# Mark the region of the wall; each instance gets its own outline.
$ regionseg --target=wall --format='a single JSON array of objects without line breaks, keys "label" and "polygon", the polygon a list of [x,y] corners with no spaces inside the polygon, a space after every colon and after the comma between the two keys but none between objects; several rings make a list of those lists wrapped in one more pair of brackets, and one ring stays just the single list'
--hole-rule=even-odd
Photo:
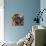
[{"label": "wall", "polygon": [[[5,4],[4,2],[5,7],[3,8],[5,8],[4,11],[4,32],[5,40],[10,41],[17,41],[21,38],[25,36],[31,29],[32,28],[32,24],[34,24],[33,20],[34,18],[35,17],[36,17],[35,11],[36,12],[40,10],[40,0],[4,0]],[[24,15],[24,26],[18,26],[14,27],[11,25],[11,21],[12,13],[14,13],[15,12],[20,13]]]},{"label": "wall", "polygon": [[[44,9],[46,9],[46,0],[41,0],[40,3],[40,7],[41,11]],[[44,20],[43,19],[43,23],[41,20],[40,25],[46,26],[46,11],[44,11],[43,14],[43,16],[42,16]]]}]

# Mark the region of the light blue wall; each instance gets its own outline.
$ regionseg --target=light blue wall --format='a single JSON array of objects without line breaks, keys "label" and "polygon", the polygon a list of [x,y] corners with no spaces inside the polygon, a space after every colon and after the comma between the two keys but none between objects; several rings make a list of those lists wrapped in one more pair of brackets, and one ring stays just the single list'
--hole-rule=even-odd
[{"label": "light blue wall", "polygon": [[[40,6],[40,1],[38,0],[5,0],[5,4],[3,5],[5,5],[4,14],[4,21],[5,19],[4,24],[5,29],[3,30],[5,30],[4,34],[5,36],[5,40],[10,41],[17,41],[21,38],[25,36],[31,29],[32,27],[32,23],[35,24],[31,21],[33,21],[34,17],[36,17],[35,11],[36,13],[37,9],[39,12]],[[14,27],[11,25],[11,21],[12,13],[15,13],[13,12],[18,12],[24,15],[24,26],[18,26]]]}]

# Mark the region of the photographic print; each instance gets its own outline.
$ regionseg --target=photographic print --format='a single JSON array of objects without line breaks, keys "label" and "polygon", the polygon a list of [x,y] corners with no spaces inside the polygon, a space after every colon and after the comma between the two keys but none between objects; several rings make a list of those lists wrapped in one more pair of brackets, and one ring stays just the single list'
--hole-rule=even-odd
[{"label": "photographic print", "polygon": [[24,16],[23,16],[19,14],[14,14],[12,17],[12,25],[17,26],[23,26],[24,24]]}]

